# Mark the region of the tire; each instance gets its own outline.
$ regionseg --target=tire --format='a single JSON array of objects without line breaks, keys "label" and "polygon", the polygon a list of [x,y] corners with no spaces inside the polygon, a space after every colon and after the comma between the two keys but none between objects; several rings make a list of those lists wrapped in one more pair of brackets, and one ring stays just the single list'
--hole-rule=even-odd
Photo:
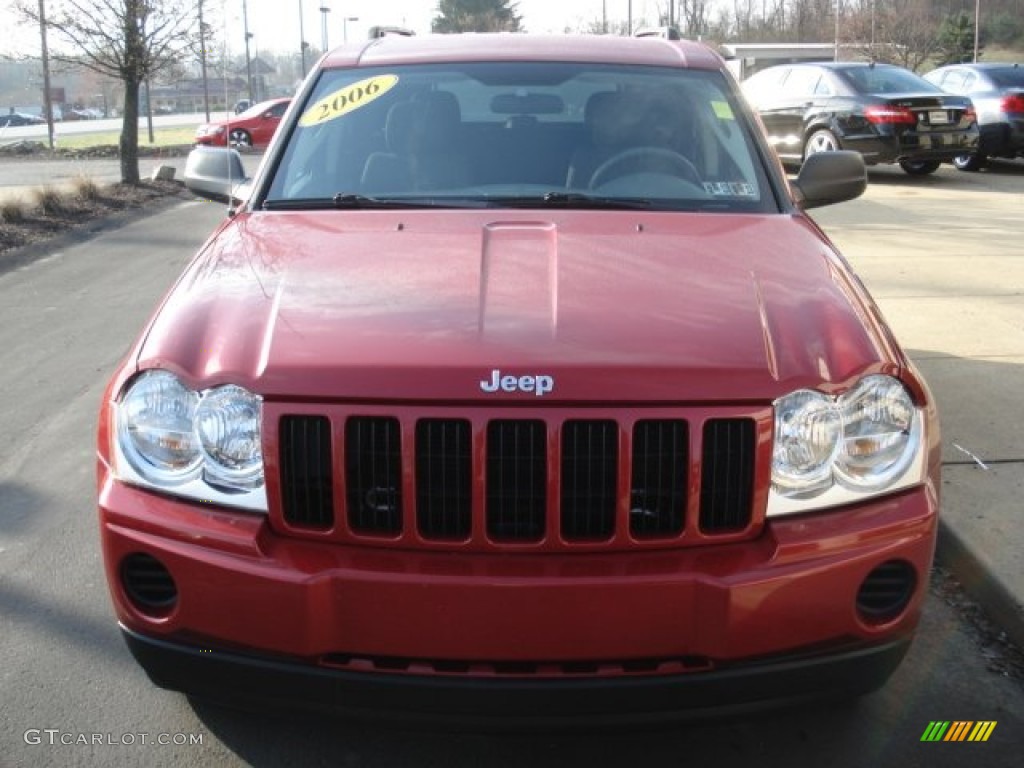
[{"label": "tire", "polygon": [[901,167],[907,174],[915,176],[921,176],[930,174],[936,171],[940,167],[941,162],[937,160],[922,160],[916,161],[904,160],[899,163]]},{"label": "tire", "polygon": [[981,170],[987,163],[987,157],[979,153],[959,155],[954,158],[952,163],[959,171],[974,172]]},{"label": "tire", "polygon": [[819,152],[834,151],[841,149],[838,140],[833,132],[827,129],[818,129],[808,136],[805,142],[803,155],[804,159],[811,155]]},{"label": "tire", "polygon": [[250,134],[246,131],[242,129],[232,129],[230,135],[230,144],[238,147],[247,149],[252,147],[252,139]]}]

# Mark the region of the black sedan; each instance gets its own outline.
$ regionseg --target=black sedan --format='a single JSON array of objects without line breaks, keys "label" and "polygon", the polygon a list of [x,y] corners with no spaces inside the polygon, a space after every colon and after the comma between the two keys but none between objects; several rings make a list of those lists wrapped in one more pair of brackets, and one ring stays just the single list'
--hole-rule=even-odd
[{"label": "black sedan", "polygon": [[11,112],[7,114],[0,114],[0,127],[19,127],[29,125],[34,125],[44,123],[44,119],[36,116],[15,112]]},{"label": "black sedan", "polygon": [[945,91],[969,97],[975,106],[981,134],[978,152],[959,155],[953,163],[962,170],[975,171],[983,167],[990,156],[1007,158],[1024,157],[1024,68],[1018,63],[1001,63],[988,62],[950,65],[928,72],[924,77]]},{"label": "black sedan", "polygon": [[857,62],[823,62],[819,63],[781,65],[762,70],[745,81],[743,87],[748,100],[761,117],[770,140],[785,164],[799,164],[814,152],[844,149],[859,151],[867,164],[898,163],[910,175],[933,173],[941,163],[978,150],[979,130],[970,98],[948,94],[909,70],[892,65]]}]

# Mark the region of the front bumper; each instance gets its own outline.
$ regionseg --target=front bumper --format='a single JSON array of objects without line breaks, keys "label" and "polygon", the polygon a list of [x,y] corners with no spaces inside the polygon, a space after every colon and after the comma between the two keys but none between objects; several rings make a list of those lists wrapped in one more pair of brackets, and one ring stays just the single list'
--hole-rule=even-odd
[{"label": "front bumper", "polygon": [[[858,693],[879,687],[900,662],[918,619],[935,544],[937,498],[932,484],[855,507],[773,521],[756,540],[673,550],[577,554],[453,553],[357,547],[288,538],[273,532],[264,517],[191,504],[126,486],[107,476],[100,483],[101,536],[114,605],[134,654],[157,684],[195,695],[344,710],[411,714],[422,709],[462,719],[500,719],[515,713],[529,719],[676,717],[685,712],[742,709],[810,697]],[[908,564],[917,578],[913,593],[904,610],[880,623],[868,621],[857,610],[857,593],[872,570],[892,561]],[[122,567],[126,557],[141,553],[158,560],[173,578],[178,598],[168,610],[142,610],[126,592]],[[525,665],[531,672],[506,674],[501,665]],[[591,666],[579,675],[572,666],[582,662]],[[628,672],[632,662],[640,662],[640,673]]]},{"label": "front bumper", "polygon": [[321,668],[278,659],[234,652],[215,652],[142,635],[121,627],[130,651],[157,686],[186,692],[198,698],[245,708],[256,705],[291,710],[311,710],[363,717],[384,717],[393,723],[456,722],[461,726],[562,726],[667,721],[752,711],[829,697],[848,697],[870,692],[883,684],[897,667],[910,646],[910,637],[835,653],[790,657],[696,674],[639,677],[615,680],[491,680],[428,676],[378,675]]}]

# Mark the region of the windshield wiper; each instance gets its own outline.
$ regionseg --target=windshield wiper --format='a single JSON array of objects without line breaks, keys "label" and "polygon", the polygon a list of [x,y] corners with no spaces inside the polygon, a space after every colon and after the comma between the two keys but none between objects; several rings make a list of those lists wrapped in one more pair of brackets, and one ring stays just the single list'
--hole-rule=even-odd
[{"label": "windshield wiper", "polygon": [[378,198],[352,193],[339,193],[329,198],[311,198],[271,199],[265,200],[262,207],[266,210],[318,210],[325,209],[370,210],[396,209],[400,210],[442,208],[462,208],[467,207],[462,201],[435,197],[401,198]]},{"label": "windshield wiper", "polygon": [[548,192],[542,195],[494,197],[486,199],[490,205],[523,208],[557,208],[611,210],[644,210],[652,207],[652,201],[644,199],[595,196],[576,192]]}]

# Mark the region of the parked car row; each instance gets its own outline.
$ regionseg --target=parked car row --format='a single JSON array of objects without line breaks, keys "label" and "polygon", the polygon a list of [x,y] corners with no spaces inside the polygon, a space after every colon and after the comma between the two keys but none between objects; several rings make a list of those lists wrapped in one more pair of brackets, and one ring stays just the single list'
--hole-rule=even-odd
[{"label": "parked car row", "polygon": [[867,164],[897,163],[911,176],[933,173],[944,162],[950,162],[962,170],[979,170],[990,156],[1015,158],[1024,154],[1024,70],[1017,64],[967,64],[942,67],[922,77],[900,66],[863,62],[820,62],[779,65],[760,71],[743,82],[744,94],[762,119],[770,142],[786,165],[800,165],[813,153],[843,149],[859,151]]}]

